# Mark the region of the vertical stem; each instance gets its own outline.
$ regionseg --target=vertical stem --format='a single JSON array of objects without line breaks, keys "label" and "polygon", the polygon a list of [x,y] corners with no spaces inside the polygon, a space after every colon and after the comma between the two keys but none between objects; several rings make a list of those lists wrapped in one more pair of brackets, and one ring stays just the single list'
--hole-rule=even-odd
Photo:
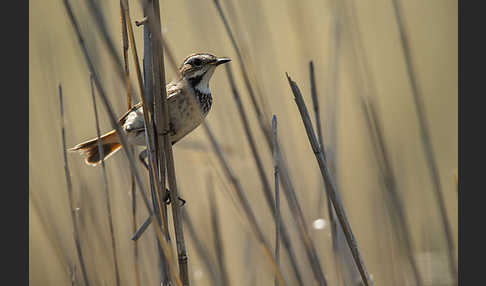
[{"label": "vertical stem", "polygon": [[[127,18],[125,12],[125,8],[128,12],[128,6],[124,7],[123,0],[120,0],[120,12],[122,31],[122,35],[123,53],[125,74],[127,105],[128,111],[132,106],[132,97],[130,91],[130,82],[129,63],[128,59],[129,53],[129,44],[127,26]],[[135,178],[133,172],[130,172],[132,207],[132,232],[135,233],[137,221],[136,217],[136,189]],[[135,282],[135,286],[140,286],[140,272],[138,260],[139,256],[138,246],[138,242],[134,240],[133,247],[134,260]],[[130,148],[130,152],[134,155],[135,149],[132,145]]]},{"label": "vertical stem", "polygon": [[187,227],[189,233],[189,237],[191,237],[194,243],[195,248],[207,269],[210,274],[212,281],[213,285],[222,285],[214,265],[208,250],[201,241],[198,236],[195,229],[190,217],[185,209],[182,209],[182,215],[183,219]]},{"label": "vertical stem", "polygon": [[410,47],[399,0],[393,0],[392,2],[398,27],[407,70],[407,74],[412,91],[413,98],[417,114],[421,139],[433,184],[433,189],[439,209],[441,221],[448,249],[449,263],[449,268],[452,276],[455,281],[457,285],[457,269],[451,228],[448,220],[446,208],[442,192],[442,188],[439,175],[437,164],[433,150],[429,131],[429,127],[425,117],[425,113],[422,92],[419,87],[414,66]]},{"label": "vertical stem", "polygon": [[93,78],[91,74],[90,79],[90,85],[94,111],[95,115],[96,128],[98,140],[98,151],[100,155],[101,161],[103,178],[104,186],[105,202],[106,204],[110,235],[114,266],[115,270],[116,285],[119,286],[120,284],[120,279],[118,263],[115,238],[111,207],[110,197],[107,178],[105,165],[104,160],[104,151],[102,145],[99,123],[97,108],[96,104],[94,88],[93,83]]},{"label": "vertical stem", "polygon": [[128,53],[129,45],[126,19],[122,0],[120,0],[120,13],[122,32],[122,44],[124,63],[125,79],[126,87],[127,95],[126,93],[127,101],[127,109],[130,109],[132,105],[131,99],[130,88],[130,75],[129,70]]},{"label": "vertical stem", "polygon": [[268,144],[271,145],[271,136],[267,125],[265,125],[266,122],[264,118],[264,115],[258,105],[253,87],[251,85],[248,72],[243,58],[240,50],[236,42],[235,38],[220,4],[219,0],[213,0],[226,31],[238,58],[240,68],[246,88],[250,96],[252,104],[262,128],[265,130],[264,134]]},{"label": "vertical stem", "polygon": [[[314,110],[315,121],[318,137],[320,149],[325,160],[327,160],[326,155],[322,132],[322,128],[320,116],[319,102],[317,94],[317,89],[315,79],[314,63],[310,60],[309,67],[311,90],[311,94]],[[329,191],[325,186],[326,199],[329,219],[331,227],[331,235],[332,241],[333,257],[336,268],[336,279],[339,280],[339,265],[337,249],[337,236],[336,232],[337,228],[336,219],[333,210],[331,202],[329,198]],[[322,204],[322,196],[325,192],[320,192],[319,201],[319,206],[323,205]],[[319,210],[320,213],[320,207]]]},{"label": "vertical stem", "polygon": [[409,260],[412,271],[416,281],[417,286],[423,286],[423,281],[419,269],[413,256],[413,248],[409,223],[406,216],[403,203],[399,193],[396,177],[393,172],[390,160],[390,153],[386,147],[382,130],[378,116],[376,112],[374,102],[370,98],[368,102],[363,101],[362,106],[367,116],[365,117],[368,128],[372,137],[375,156],[377,158],[379,170],[381,171],[381,179],[388,196],[386,198],[391,205],[391,218],[394,223],[393,225],[398,227],[397,235],[404,245],[405,247],[405,254]]},{"label": "vertical stem", "polygon": [[[180,205],[176,203],[178,200],[178,191],[176,179],[173,153],[172,148],[172,142],[170,142],[169,133],[164,131],[169,130],[169,120],[167,99],[163,51],[161,27],[160,8],[158,0],[148,1],[145,2],[147,12],[148,24],[152,30],[152,41],[154,45],[154,68],[158,69],[154,79],[160,82],[160,88],[155,99],[155,105],[157,136],[160,153],[164,153],[166,161],[166,167],[169,186],[174,226],[179,266],[179,274],[183,285],[189,285],[188,261],[184,237],[182,219],[180,213]],[[161,171],[164,169],[161,165]]]},{"label": "vertical stem", "polygon": [[[280,211],[280,205],[279,182],[279,176],[278,161],[277,138],[277,119],[275,115],[273,115],[272,120],[272,130],[273,138],[272,136],[273,148],[273,154],[274,172],[275,194],[276,223],[275,246],[275,258],[277,266],[280,267],[280,227],[281,222]],[[275,286],[279,285],[278,284],[277,278],[275,278]]]},{"label": "vertical stem", "polygon": [[[129,147],[126,135],[122,131],[114,112],[110,102],[107,97],[96,70],[93,63],[93,60],[90,56],[86,47],[84,38],[80,31],[79,24],[74,14],[71,6],[68,0],[63,0],[63,4],[68,17],[71,23],[82,52],[85,61],[92,75],[100,97],[109,117],[111,125],[115,130],[120,139],[120,142],[128,159],[130,169],[132,170],[135,175],[136,181],[140,190],[139,192],[143,200],[143,202],[149,214],[149,216],[153,218],[154,213],[150,206],[140,175],[136,167],[133,155],[129,151]],[[170,271],[176,273],[171,260],[172,256],[169,248],[170,246],[163,238],[162,231],[159,225],[155,224],[154,228],[157,235],[158,241],[168,259]],[[183,286],[179,278],[175,274],[175,283],[179,286]],[[117,75],[121,75],[120,79],[122,78],[122,74],[120,71]],[[144,100],[142,96],[142,101]]]},{"label": "vertical stem", "polygon": [[286,74],[287,78],[292,91],[303,122],[305,127],[306,132],[313,151],[315,155],[323,178],[326,183],[326,187],[329,191],[330,197],[337,216],[343,229],[349,247],[353,256],[356,265],[360,273],[362,279],[365,286],[372,285],[372,282],[363,260],[353,233],[340,198],[336,190],[334,183],[327,166],[316,138],[308,112],[297,84]]},{"label": "vertical stem", "polygon": [[67,192],[68,196],[70,213],[73,227],[73,236],[76,248],[76,252],[78,257],[84,282],[88,286],[90,285],[89,282],[85,265],[81,247],[80,239],[79,230],[74,209],[74,205],[72,191],[72,185],[68,162],[67,158],[66,149],[65,130],[64,123],[65,125],[62,87],[60,83],[58,87],[60,106],[61,126],[63,151],[64,167],[65,174],[67,187]]},{"label": "vertical stem", "polygon": [[[158,98],[160,87],[160,83],[158,79],[157,65],[155,59],[157,49],[153,40],[153,26],[148,24],[143,26],[144,42],[144,55],[143,62],[144,66],[145,100],[147,102],[146,109],[144,109],[144,117],[147,112],[146,129],[148,131],[146,139],[151,141],[146,145],[150,147],[147,150],[149,157],[149,168],[151,179],[151,187],[157,186],[157,189],[153,188],[151,194],[155,213],[158,224],[164,229],[164,238],[167,242],[170,241],[167,220],[165,213],[166,205],[161,202],[161,191],[166,189],[165,182],[165,158],[157,147],[157,133],[153,115],[154,99]],[[159,268],[162,285],[169,285],[170,279],[168,265],[163,253],[160,245],[158,245]],[[152,9],[148,4],[143,7],[143,12],[146,17]]]},{"label": "vertical stem", "polygon": [[257,222],[256,217],[238,179],[234,174],[223,154],[223,152],[220,147],[207,123],[203,121],[201,124],[203,127],[208,137],[222,167],[228,179],[232,184],[246,216],[253,231],[261,245],[267,258],[269,259],[272,265],[277,276],[279,285],[284,285],[284,282],[282,274],[280,270],[277,266],[273,257],[272,253],[263,233]]},{"label": "vertical stem", "polygon": [[208,191],[210,207],[210,212],[212,227],[214,238],[214,245],[217,256],[217,260],[219,267],[221,280],[223,286],[229,286],[230,284],[226,268],[224,252],[224,246],[221,235],[220,225],[218,217],[217,205],[216,200],[213,194],[212,181],[210,176],[209,181],[208,185],[209,185]]},{"label": "vertical stem", "polygon": [[[271,211],[274,220],[277,220],[274,201],[270,184],[265,174],[263,164],[259,153],[256,147],[256,143],[250,128],[250,124],[240,97],[232,72],[231,66],[229,64],[225,69],[227,73],[229,83],[231,87],[233,95],[244,129],[257,169],[261,181],[263,194],[266,202]],[[289,257],[289,259],[296,277],[298,285],[303,285],[302,275],[301,275],[296,261],[296,257],[290,241],[290,237],[284,223],[280,221],[281,233],[281,239]]]}]

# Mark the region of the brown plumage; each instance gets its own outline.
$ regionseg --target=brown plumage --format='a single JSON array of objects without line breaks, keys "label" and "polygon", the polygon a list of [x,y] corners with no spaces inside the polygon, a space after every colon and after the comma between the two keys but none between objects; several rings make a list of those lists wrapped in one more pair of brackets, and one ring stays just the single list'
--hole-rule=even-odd
[{"label": "brown plumage", "polygon": [[[95,138],[79,144],[68,150],[71,151],[79,151],[85,155],[85,162],[90,165],[97,166],[101,161],[101,155],[99,149],[98,138]],[[122,147],[115,129],[105,134],[100,137],[104,158],[107,159],[111,155]]]},{"label": "brown plumage", "polygon": [[[212,99],[209,87],[209,81],[215,69],[218,65],[231,61],[226,58],[218,58],[209,54],[192,54],[186,58],[180,68],[177,78],[168,84],[166,88],[168,96],[169,122],[170,129],[169,132],[171,143],[174,144],[193,130],[199,125],[208,113],[212,104]],[[145,129],[142,104],[139,103],[126,112],[120,119],[118,123],[127,137],[129,143],[142,146],[145,146]],[[98,165],[102,159],[98,149],[98,140],[95,138],[74,146],[70,151],[78,151],[86,157],[85,162],[90,165]],[[112,155],[122,147],[119,137],[115,130],[113,130],[100,137],[105,159]]]}]

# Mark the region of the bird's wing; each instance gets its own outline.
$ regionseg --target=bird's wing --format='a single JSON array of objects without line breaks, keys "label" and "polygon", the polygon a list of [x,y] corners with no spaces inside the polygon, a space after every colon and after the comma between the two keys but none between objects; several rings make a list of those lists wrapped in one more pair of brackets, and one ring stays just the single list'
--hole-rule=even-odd
[{"label": "bird's wing", "polygon": [[[168,100],[170,102],[176,100],[177,96],[181,94],[182,94],[181,89],[180,87],[172,82],[168,84],[167,83],[166,90],[167,88]],[[122,125],[123,125],[128,116],[132,111],[136,111],[137,109],[142,108],[142,102],[139,102],[133,106],[123,115],[119,118],[118,123]]]},{"label": "bird's wing", "polygon": [[168,99],[167,97],[168,103],[168,107],[170,108],[172,102],[173,102],[183,94],[182,89],[175,89],[169,94],[168,95]]},{"label": "bird's wing", "polygon": [[122,116],[120,118],[118,121],[119,124],[122,126],[127,117],[132,111],[136,111],[137,109],[142,107],[142,102],[140,102],[134,105]]},{"label": "bird's wing", "polygon": [[170,102],[175,99],[178,95],[182,94],[182,81],[174,82],[175,81],[171,82],[167,85],[167,94],[169,102]]}]

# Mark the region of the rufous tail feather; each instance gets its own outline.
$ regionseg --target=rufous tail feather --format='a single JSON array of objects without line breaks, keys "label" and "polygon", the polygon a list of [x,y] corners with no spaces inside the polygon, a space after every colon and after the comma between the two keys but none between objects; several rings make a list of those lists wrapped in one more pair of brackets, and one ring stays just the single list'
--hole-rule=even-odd
[{"label": "rufous tail feather", "polygon": [[[85,162],[90,165],[94,166],[98,165],[101,161],[101,155],[99,151],[98,144],[98,137],[90,140],[83,142],[68,150],[71,151],[78,151],[86,157]],[[113,130],[101,136],[101,144],[103,151],[104,158],[105,160],[112,155],[122,147],[118,136],[115,130]]]}]

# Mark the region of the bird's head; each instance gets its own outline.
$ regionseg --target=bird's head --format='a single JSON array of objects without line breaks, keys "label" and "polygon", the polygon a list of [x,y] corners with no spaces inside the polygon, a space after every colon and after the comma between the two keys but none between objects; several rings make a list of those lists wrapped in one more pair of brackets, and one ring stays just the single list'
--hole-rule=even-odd
[{"label": "bird's head", "polygon": [[180,74],[182,78],[187,80],[192,86],[194,88],[200,92],[206,94],[210,93],[209,86],[209,81],[215,70],[217,66],[232,61],[228,58],[219,58],[210,54],[198,53],[189,55],[184,61],[179,70]]}]

